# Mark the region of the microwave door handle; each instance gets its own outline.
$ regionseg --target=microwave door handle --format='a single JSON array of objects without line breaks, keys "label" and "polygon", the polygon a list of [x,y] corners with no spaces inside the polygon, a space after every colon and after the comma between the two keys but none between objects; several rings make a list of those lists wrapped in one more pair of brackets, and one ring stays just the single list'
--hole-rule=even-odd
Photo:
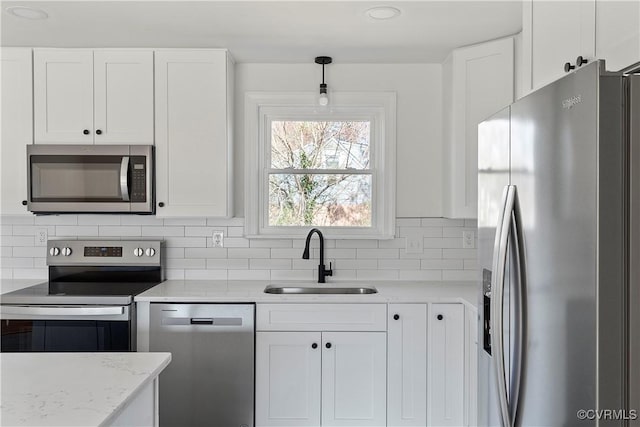
[{"label": "microwave door handle", "polygon": [[130,200],[129,191],[128,178],[128,174],[130,158],[129,156],[124,156],[121,161],[120,174],[120,187],[123,201],[127,202]]}]

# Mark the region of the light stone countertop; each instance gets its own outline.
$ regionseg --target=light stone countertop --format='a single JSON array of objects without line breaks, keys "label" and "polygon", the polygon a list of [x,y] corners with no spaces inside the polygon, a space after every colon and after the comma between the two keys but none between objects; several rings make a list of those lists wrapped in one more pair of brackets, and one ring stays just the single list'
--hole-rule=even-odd
[{"label": "light stone countertop", "polygon": [[171,353],[130,353],[0,353],[0,392],[0,425],[5,426],[100,426],[109,424],[113,419],[138,392],[151,381],[170,363]]},{"label": "light stone countertop", "polygon": [[[320,284],[310,281],[260,281],[190,280],[168,280],[135,297],[136,302],[245,302],[268,303],[409,303],[432,302],[459,302],[475,309],[477,305],[477,282],[467,282],[385,281],[367,281],[335,282]],[[265,287],[270,284],[292,286],[331,287],[344,287],[369,285],[377,288],[378,294],[358,294],[341,295],[321,294],[297,294],[293,295],[267,294],[263,292]]]}]

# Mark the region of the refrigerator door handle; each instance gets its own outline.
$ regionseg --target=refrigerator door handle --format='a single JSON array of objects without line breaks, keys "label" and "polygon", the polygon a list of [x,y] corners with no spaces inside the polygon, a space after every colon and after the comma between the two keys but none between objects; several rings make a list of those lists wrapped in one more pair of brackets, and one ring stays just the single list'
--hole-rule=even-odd
[{"label": "refrigerator door handle", "polygon": [[509,398],[509,405],[511,422],[515,425],[518,411],[520,393],[523,381],[522,374],[525,361],[526,329],[527,314],[526,307],[526,261],[523,230],[521,213],[516,185],[513,188],[513,205],[511,213],[512,235],[512,247],[516,255],[515,266],[517,281],[517,286],[513,293],[516,305],[516,324],[511,328],[514,332],[514,348],[513,359],[511,364],[512,368]]},{"label": "refrigerator door handle", "polygon": [[506,371],[505,367],[503,333],[504,321],[503,304],[504,296],[505,274],[507,258],[507,247],[515,198],[515,186],[510,185],[505,187],[503,194],[503,208],[500,214],[497,227],[494,248],[492,284],[491,319],[491,336],[493,352],[492,360],[496,377],[496,383],[498,391],[498,400],[501,423],[502,427],[512,427],[507,391]]}]

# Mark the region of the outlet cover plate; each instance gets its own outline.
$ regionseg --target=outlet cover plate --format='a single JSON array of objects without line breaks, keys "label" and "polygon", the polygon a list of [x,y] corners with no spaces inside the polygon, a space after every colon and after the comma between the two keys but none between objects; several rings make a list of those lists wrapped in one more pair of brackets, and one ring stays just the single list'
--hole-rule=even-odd
[{"label": "outlet cover plate", "polygon": [[410,254],[411,253],[416,254],[423,253],[423,235],[414,236],[406,237],[406,253]]},{"label": "outlet cover plate", "polygon": [[463,236],[462,240],[463,240],[462,244],[464,249],[471,249],[475,248],[475,235],[474,231],[463,231]]}]

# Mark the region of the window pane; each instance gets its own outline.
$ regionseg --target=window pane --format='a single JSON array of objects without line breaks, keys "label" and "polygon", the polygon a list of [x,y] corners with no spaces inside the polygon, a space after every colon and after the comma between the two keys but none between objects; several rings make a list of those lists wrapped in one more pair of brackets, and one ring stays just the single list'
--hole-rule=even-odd
[{"label": "window pane", "polygon": [[371,175],[331,174],[269,174],[269,226],[346,226],[371,227],[372,223]]},{"label": "window pane", "polygon": [[277,169],[291,168],[298,169],[343,169],[347,168],[362,169],[368,169],[370,157],[370,121],[273,121],[271,128],[271,167]]}]

